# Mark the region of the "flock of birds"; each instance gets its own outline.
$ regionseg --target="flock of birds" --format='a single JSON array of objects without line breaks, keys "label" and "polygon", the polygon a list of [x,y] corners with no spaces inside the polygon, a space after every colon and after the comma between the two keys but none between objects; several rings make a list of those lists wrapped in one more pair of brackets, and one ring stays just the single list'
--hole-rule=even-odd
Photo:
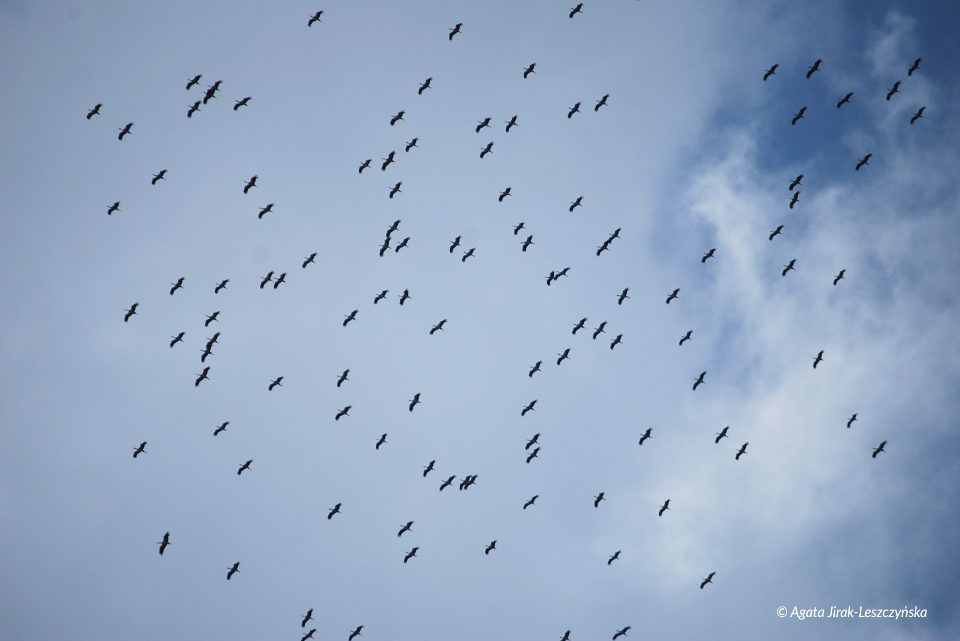
[{"label": "flock of birds", "polygon": [[[211,367],[205,364],[220,336],[218,331],[205,341],[200,361],[204,366],[194,379],[195,388],[208,379]],[[189,105],[186,115],[190,119],[205,105],[216,98],[223,81],[217,80],[206,88],[202,97]],[[271,283],[275,290],[286,282],[287,272],[269,271],[259,282],[261,290]],[[525,447],[527,465],[538,458],[541,452],[539,432],[527,440]],[[791,211],[798,204],[804,173],[789,180],[788,189],[792,194],[788,206]],[[379,252],[381,258],[391,247],[391,243],[402,222],[398,219],[387,230]],[[545,277],[548,286],[569,274],[570,266],[553,270]],[[598,257],[621,235],[618,227],[595,249]],[[467,474],[459,480],[459,491],[465,491],[476,483],[478,474]],[[253,175],[243,182],[242,193],[247,194],[257,187],[258,175]],[[285,376],[279,375],[264,382],[269,392],[281,387]],[[158,544],[161,557],[172,543],[170,532],[165,532]],[[420,547],[414,544],[401,558],[406,565],[417,557]],[[538,399],[532,399],[518,411],[522,418],[535,411]],[[396,159],[396,151],[390,151],[382,160],[380,170],[385,172]],[[123,322],[129,322],[138,312],[140,303],[134,302],[125,311]],[[119,128],[118,141],[134,133],[132,120]],[[347,418],[352,406],[347,404],[332,414],[335,421]],[[888,102],[901,92],[901,81],[897,80],[885,95]],[[872,153],[867,153],[853,165],[856,172],[868,166]],[[344,328],[357,319],[360,309],[354,309],[344,316],[342,324]],[[817,59],[805,73],[807,79],[821,71],[822,59]],[[398,539],[413,531],[414,520],[403,523],[397,534]],[[389,119],[389,124],[394,127],[404,120],[407,110],[400,110]],[[807,106],[802,106],[792,117],[791,126],[807,117]],[[701,264],[717,258],[717,247],[705,251],[700,258]],[[457,478],[456,474],[445,477],[438,487],[441,492],[453,485]],[[607,321],[603,321],[591,330],[593,341],[606,331]],[[777,74],[780,64],[774,64],[763,73],[762,80],[768,81]],[[431,336],[443,330],[447,321],[444,317],[427,330]],[[180,277],[170,286],[169,295],[174,296],[184,285],[185,277]],[[706,383],[704,369],[692,381],[693,392]],[[571,335],[587,328],[588,317],[583,317],[573,325]],[[715,445],[731,435],[729,424],[714,436]],[[835,108],[839,109],[853,100],[854,92],[848,92],[837,101]],[[557,367],[570,358],[571,348],[567,347],[557,354]],[[681,288],[673,288],[664,300],[667,305],[680,298]],[[181,331],[171,338],[169,345],[172,349],[184,341],[186,331]],[[234,101],[233,111],[249,106],[252,98],[248,96]],[[226,580],[231,580],[240,570],[239,560],[227,568]],[[433,77],[427,77],[416,90],[419,96],[431,88]],[[401,193],[402,181],[398,181],[387,191],[390,200]],[[733,458],[738,461],[747,453],[748,441],[736,448]],[[782,267],[781,277],[796,269],[797,260],[793,258]],[[529,378],[542,371],[543,361],[538,359],[527,372]],[[238,476],[252,469],[253,459],[248,459],[237,467]],[[536,62],[527,65],[521,73],[524,80],[536,73]],[[213,294],[219,294],[228,288],[229,279],[224,279],[214,285]],[[152,176],[151,185],[167,179],[167,169],[162,169]],[[535,244],[532,233],[521,242],[521,251],[526,252]],[[474,127],[477,134],[491,125],[491,117],[485,117]],[[306,23],[311,28],[322,21],[323,11],[317,11]],[[274,202],[260,207],[257,217],[261,219],[273,211]],[[147,442],[143,441],[134,449],[133,459],[147,453]],[[197,73],[185,84],[188,91],[199,85],[202,75]],[[409,401],[408,411],[412,413],[421,400],[421,393],[417,392]],[[656,513],[661,518],[671,507],[671,498],[666,498]],[[700,590],[712,583],[716,572],[711,570],[699,584]],[[450,42],[462,31],[463,23],[457,23],[448,32]],[[409,245],[410,239],[408,235],[393,246],[395,254]],[[88,120],[100,115],[103,104],[97,104],[85,115]],[[583,204],[584,196],[580,195],[571,202],[568,209],[572,213]],[[337,388],[349,381],[350,369],[346,369],[337,378]],[[496,551],[497,542],[495,538],[482,548],[486,556]],[[399,304],[403,305],[413,297],[408,288],[398,295]],[[602,490],[594,496],[593,506],[598,509],[607,496]],[[595,112],[607,105],[610,96],[607,92],[594,105]],[[459,234],[448,244],[451,255],[463,242]],[[315,252],[303,258],[301,266],[304,270],[316,261]],[[630,299],[627,286],[616,297],[618,306]],[[219,321],[219,310],[205,317],[204,327]],[[424,478],[435,470],[436,460],[431,460],[421,471]],[[339,514],[343,503],[337,502],[327,513],[328,520]],[[623,333],[617,333],[609,344],[610,351],[623,342]],[[533,507],[540,494],[535,494],[522,504],[523,511]],[[312,607],[302,618],[300,627],[304,629],[314,616]],[[923,116],[925,107],[920,106],[908,122],[912,125]],[[476,246],[464,251],[460,258],[463,263],[476,254]],[[647,428],[638,440],[641,447],[652,436],[652,428]],[[116,201],[107,207],[107,215],[121,212],[120,202]],[[580,112],[581,103],[577,102],[567,110],[567,119]],[[813,358],[814,370],[824,361],[824,351],[820,350]],[[681,347],[692,338],[693,330],[686,330],[678,342]],[[384,289],[373,298],[374,306],[384,300],[390,291]],[[918,71],[921,59],[917,58],[907,70],[908,77]],[[498,197],[499,203],[511,196],[512,187],[506,186]],[[480,159],[493,152],[493,141],[481,148]],[[363,624],[349,632],[348,641],[362,635]],[[612,639],[626,636],[631,626],[616,629]],[[770,241],[782,233],[785,225],[781,224],[768,234]],[[505,132],[518,125],[518,115],[505,122]],[[583,10],[583,2],[569,10],[571,20]],[[212,431],[215,437],[227,429],[229,421],[225,421]],[[609,566],[620,558],[622,550],[616,550],[606,561]],[[371,167],[372,158],[368,158],[359,165],[360,174]],[[844,278],[846,270],[842,268],[833,279],[834,287]],[[374,446],[378,450],[387,442],[387,433],[383,433]],[[885,451],[885,439],[873,451],[872,458]],[[417,146],[418,138],[414,137],[405,146],[406,153]],[[526,225],[520,221],[512,230],[517,237]],[[317,629],[313,628],[303,634],[301,641],[312,638]],[[846,423],[849,429],[858,418],[855,412]],[[568,629],[560,641],[569,641],[571,633]]]}]

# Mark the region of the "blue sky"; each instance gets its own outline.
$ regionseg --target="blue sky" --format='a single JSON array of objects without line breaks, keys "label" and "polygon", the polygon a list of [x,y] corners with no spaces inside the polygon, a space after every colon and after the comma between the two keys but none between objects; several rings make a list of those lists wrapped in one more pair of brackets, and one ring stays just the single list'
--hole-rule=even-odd
[{"label": "blue sky", "polygon": [[[570,20],[568,2],[335,2],[329,4],[0,2],[0,215],[0,265],[7,276],[0,312],[0,639],[295,639],[314,626],[317,639],[344,639],[360,624],[364,639],[560,639],[603,639],[629,624],[628,639],[943,639],[960,635],[957,613],[960,341],[958,150],[957,9],[948,3],[589,2]],[[780,619],[777,607],[824,608],[926,608],[918,619]],[[186,111],[216,79],[222,89],[190,119]],[[280,288],[257,286],[269,271],[288,274]],[[527,465],[525,443],[537,432],[541,452]],[[790,180],[803,173],[798,203],[790,210]],[[377,255],[386,230],[399,219],[388,253]],[[202,348],[216,330],[222,335],[204,364]],[[600,257],[595,249],[619,227],[620,235]],[[547,287],[545,276],[566,266],[570,273]],[[172,543],[161,558],[156,543],[169,530]],[[478,482],[463,492],[456,483],[471,473]],[[211,380],[193,385],[205,364]]]}]

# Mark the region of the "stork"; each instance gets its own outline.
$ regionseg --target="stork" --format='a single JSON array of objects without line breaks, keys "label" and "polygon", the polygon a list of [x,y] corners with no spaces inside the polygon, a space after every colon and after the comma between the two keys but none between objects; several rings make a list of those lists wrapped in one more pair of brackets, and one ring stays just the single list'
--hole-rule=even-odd
[{"label": "stork", "polygon": [[145,448],[147,444],[147,441],[143,441],[134,451],[133,458],[136,458],[140,454],[146,453]]}]

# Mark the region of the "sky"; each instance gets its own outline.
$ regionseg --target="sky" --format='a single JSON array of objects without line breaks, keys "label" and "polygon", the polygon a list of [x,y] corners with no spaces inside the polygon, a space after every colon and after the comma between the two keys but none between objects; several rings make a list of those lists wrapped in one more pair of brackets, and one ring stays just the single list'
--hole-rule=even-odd
[{"label": "sky", "polygon": [[[605,639],[626,626],[628,639],[939,639],[959,637],[960,409],[960,221],[960,99],[958,9],[950,2],[589,1],[570,19],[571,2],[329,0],[321,4],[64,2],[0,1],[0,267],[7,276],[0,305],[0,640],[227,639],[345,639],[361,624],[363,640]],[[923,617],[828,619],[831,607],[923,611]]]}]

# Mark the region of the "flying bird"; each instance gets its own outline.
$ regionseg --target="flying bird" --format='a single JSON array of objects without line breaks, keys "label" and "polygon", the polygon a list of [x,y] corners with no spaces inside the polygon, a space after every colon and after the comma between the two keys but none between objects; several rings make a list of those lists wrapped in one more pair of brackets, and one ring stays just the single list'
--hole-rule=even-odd
[{"label": "flying bird", "polygon": [[102,107],[102,103],[97,103],[93,108],[89,110],[85,118],[89,120],[95,115],[100,115],[100,108]]},{"label": "flying bird", "polygon": [[581,206],[582,206],[582,202],[583,196],[578,196],[570,205],[568,209],[568,211],[572,213],[576,207]]},{"label": "flying bird", "polygon": [[306,268],[310,264],[314,263],[318,252],[313,252],[312,254],[305,258],[302,264],[302,268]]},{"label": "flying bird", "polygon": [[312,27],[314,23],[322,21],[321,18],[323,11],[319,9],[313,16],[309,18],[308,23],[308,27]]},{"label": "flying bird", "polygon": [[625,626],[625,627],[619,630],[613,635],[612,640],[615,641],[618,637],[622,636],[626,636],[627,632],[631,627],[632,626]]},{"label": "flying bird", "polygon": [[873,153],[867,153],[863,158],[859,160],[855,167],[855,170],[859,171],[863,166],[868,164],[869,160]]},{"label": "flying bird", "polygon": [[153,175],[151,182],[152,185],[156,185],[159,180],[165,180],[165,176],[167,169],[163,169],[157,173]]},{"label": "flying bird", "polygon": [[582,2],[578,3],[575,7],[571,8],[569,15],[571,19],[577,14],[582,12],[582,8],[583,4]]},{"label": "flying bird", "polygon": [[480,156],[481,160],[486,154],[491,153],[492,153],[492,148],[494,143],[491,140],[481,151]]},{"label": "flying bird", "polygon": [[268,391],[272,391],[275,387],[280,386],[282,386],[282,381],[284,377],[283,376],[279,376],[270,383],[268,387]]},{"label": "flying bird", "polygon": [[124,317],[124,322],[127,322],[132,316],[136,314],[136,310],[139,304],[135,302],[131,306],[130,308],[126,310],[126,313]]},{"label": "flying bird", "polygon": [[183,286],[184,277],[180,277],[175,283],[171,283],[172,286],[169,292],[171,296],[179,289]]},{"label": "flying bird", "polygon": [[629,298],[628,293],[628,289],[630,288],[624,288],[620,294],[618,298],[618,305],[622,305],[622,304],[624,300]]},{"label": "flying bird", "polygon": [[804,106],[794,115],[791,124],[794,125],[801,119],[804,117],[805,112],[808,107]]},{"label": "flying bird", "polygon": [[763,76],[764,81],[768,80],[770,76],[775,75],[777,69],[779,65],[774,63],[770,68],[766,70]]},{"label": "flying bird", "polygon": [[533,235],[529,235],[526,239],[522,244],[522,252],[526,252],[529,246],[533,244]]},{"label": "flying bird", "polygon": [[461,261],[465,263],[468,258],[473,256],[474,254],[475,248],[471,248],[471,249],[464,253],[464,254],[461,259]]},{"label": "flying bird", "polygon": [[258,175],[253,175],[246,183],[243,189],[243,194],[247,194],[250,189],[256,186]]},{"label": "flying bird", "polygon": [[532,63],[527,67],[523,73],[523,78],[526,79],[530,74],[535,73],[534,69],[536,65],[535,61],[534,63]]},{"label": "flying bird", "polygon": [[521,411],[521,416],[525,416],[525,414],[531,411],[535,411],[534,408],[535,404],[537,403],[537,399],[536,399],[532,401]]},{"label": "flying bird", "polygon": [[398,230],[399,224],[401,223],[401,219],[396,219],[391,225],[386,232],[386,236],[389,238],[391,234]]},{"label": "flying bird", "polygon": [[572,334],[575,335],[579,330],[583,329],[588,318],[584,317],[573,327]]},{"label": "flying bird", "polygon": [[792,180],[788,188],[792,192],[796,187],[800,185],[805,174],[800,174]]},{"label": "flying bird", "polygon": [[339,421],[341,417],[347,416],[352,406],[348,405],[342,409],[338,411],[335,417],[335,421]]},{"label": "flying bird", "polygon": [[237,472],[238,477],[239,476],[241,475],[243,471],[250,469],[250,467],[252,463],[252,459],[248,460],[240,466]]},{"label": "flying bird", "polygon": [[312,628],[311,630],[306,633],[301,637],[301,641],[307,641],[307,640],[312,638],[314,633],[316,632],[316,628]]},{"label": "flying bird", "polygon": [[201,101],[197,99],[193,104],[189,106],[187,116],[188,118],[192,118],[195,113],[200,110]]},{"label": "flying bird", "polygon": [[305,615],[302,620],[301,627],[305,628],[306,623],[312,619],[313,608],[310,608]]},{"label": "flying bird", "polygon": [[414,522],[414,521],[410,520],[406,524],[402,526],[397,535],[397,537],[399,537],[410,530]]},{"label": "flying bird", "polygon": [[511,195],[511,191],[512,187],[508,186],[501,193],[498,198],[498,201],[501,202],[507,197]]},{"label": "flying bird", "polygon": [[185,332],[181,331],[177,336],[171,337],[172,339],[170,343],[170,347],[172,348],[177,343],[182,341],[185,334]]},{"label": "flying bird", "polygon": [[133,458],[137,458],[138,455],[141,454],[145,453],[145,448],[147,444],[147,441],[143,441],[137,448],[136,447],[133,454]]},{"label": "flying bird", "polygon": [[835,276],[833,281],[833,285],[836,286],[840,280],[844,278],[845,270],[846,269],[841,269],[839,273]]},{"label": "flying bird", "polygon": [[327,516],[328,520],[332,519],[334,515],[339,513],[342,503],[338,503],[332,508],[331,508]]},{"label": "flying bird", "polygon": [[383,433],[378,440],[375,446],[375,450],[379,450],[382,445],[386,443],[386,441],[387,433]]},{"label": "flying bird", "polygon": [[679,288],[675,288],[666,299],[666,304],[668,304],[673,300],[677,298],[678,298]]},{"label": "flying bird", "polygon": [[900,81],[898,79],[893,85],[886,95],[886,100],[889,101],[893,95],[899,92]]},{"label": "flying bird", "polygon": [[620,558],[621,550],[617,550],[614,554],[610,556],[607,562],[608,566],[612,564],[612,562]]},{"label": "flying bird", "polygon": [[390,119],[390,125],[393,126],[399,121],[403,119],[406,110],[401,110]]},{"label": "flying bird", "polygon": [[504,131],[509,132],[511,128],[517,125],[517,115],[513,115],[509,121],[506,121],[506,127]]},{"label": "flying bird", "polygon": [[571,630],[567,630],[561,638],[560,641],[570,641],[570,638]]},{"label": "flying bird", "polygon": [[703,589],[707,584],[712,583],[712,579],[716,572],[710,572],[708,576],[704,579],[703,580],[700,585],[700,589]]},{"label": "flying bird", "polygon": [[878,454],[884,451],[885,451],[885,446],[887,442],[888,441],[884,440],[879,445],[873,452],[872,454],[872,458],[876,458]]},{"label": "flying bird", "polygon": [[836,107],[839,109],[843,105],[850,102],[854,92],[849,92],[837,102]]},{"label": "flying bird", "polygon": [[538,442],[540,434],[541,433],[535,433],[527,442],[525,446],[525,450],[527,450]]},{"label": "flying bird", "polygon": [[527,456],[526,461],[528,465],[533,459],[537,457],[541,448],[539,446],[532,450],[531,453]]},{"label": "flying bird", "polygon": [[688,330],[684,336],[680,339],[679,344],[682,347],[683,343],[690,339],[692,335],[692,330]]},{"label": "flying bird", "polygon": [[258,215],[258,219],[262,219],[264,215],[272,211],[272,210],[274,203],[269,203],[269,204],[262,208],[261,209]]},{"label": "flying bird", "polygon": [[402,183],[402,181],[398,181],[391,189],[389,192],[389,198],[393,198],[397,193],[400,193],[400,187]]},{"label": "flying bird", "polygon": [[443,319],[432,327],[429,333],[431,335],[438,331],[442,331],[444,329],[444,325],[447,321],[447,319]]},{"label": "flying bird", "polygon": [[414,394],[414,397],[409,402],[408,408],[411,413],[415,406],[420,403],[420,392]]},{"label": "flying bird", "polygon": [[419,548],[415,545],[404,557],[403,562],[406,563],[412,558],[417,555],[416,554]]},{"label": "flying bird", "polygon": [[496,548],[496,545],[497,541],[493,540],[486,546],[485,550],[485,554],[487,555]]},{"label": "flying bird", "polygon": [[912,64],[908,70],[908,76],[912,76],[912,73],[918,69],[919,65],[922,60],[922,58],[917,58]]},{"label": "flying bird", "polygon": [[128,122],[124,127],[120,128],[120,133],[118,136],[118,140],[122,140],[125,135],[131,133],[133,122]]},{"label": "flying bird", "polygon": [[431,86],[432,77],[428,77],[420,86],[418,90],[418,95],[422,95],[423,92]]},{"label": "flying bird", "polygon": [[485,127],[489,127],[491,118],[486,116],[483,120],[479,121],[475,129],[475,132],[478,133]]},{"label": "flying bird", "polygon": [[194,86],[198,84],[202,76],[201,74],[196,74],[193,78],[189,80],[186,86],[186,90],[190,90]]},{"label": "flying bird", "polygon": [[542,362],[543,361],[537,361],[530,369],[528,373],[528,377],[532,378],[533,374],[542,370],[540,369]]},{"label": "flying bird", "polygon": [[373,300],[373,303],[376,304],[381,300],[383,300],[386,296],[389,290],[385,289],[386,290],[382,290],[379,294],[377,294]]},{"label": "flying bird", "polygon": [[806,78],[810,78],[815,72],[819,70],[822,59],[817,59],[814,63],[808,70],[806,74]]},{"label": "flying bird", "polygon": [[390,163],[394,162],[395,151],[390,151],[387,157],[383,158],[383,162],[381,166],[381,169],[383,172]]},{"label": "flying bird", "polygon": [[170,541],[170,533],[166,531],[163,536],[162,541],[157,543],[160,545],[159,554],[162,556],[167,546],[171,544]]},{"label": "flying bird", "polygon": [[417,147],[418,137],[415,137],[405,144],[405,153],[410,151],[412,148]]},{"label": "flying bird", "polygon": [[355,637],[360,636],[361,636],[361,631],[364,626],[363,625],[359,625],[356,629],[352,631],[348,639],[348,641],[352,641]]},{"label": "flying bird", "polygon": [[454,476],[456,475],[452,475],[444,481],[441,485],[438,491],[442,491],[447,487],[451,485],[456,477]]},{"label": "flying bird", "polygon": [[388,235],[384,241],[379,251],[379,256],[382,258],[390,246],[390,240]]},{"label": "flying bird", "polygon": [[345,328],[346,327],[348,323],[354,320],[355,320],[358,310],[353,310],[350,314],[345,317],[345,319],[342,324]]},{"label": "flying bird", "polygon": [[575,105],[569,109],[567,115],[568,119],[572,118],[572,115],[579,112],[580,104],[582,103],[578,102]]},{"label": "flying bird", "polygon": [[407,300],[412,297],[409,294],[409,290],[405,288],[403,292],[399,298],[399,304],[402,306],[406,300]]},{"label": "flying bird", "polygon": [[768,240],[772,241],[774,237],[782,233],[783,225],[778,225],[778,227],[769,234]]},{"label": "flying bird", "polygon": [[642,435],[638,443],[638,445],[642,446],[644,442],[648,439],[652,437],[652,428],[648,427]]},{"label": "flying bird", "polygon": [[715,444],[719,444],[720,440],[725,437],[728,437],[728,434],[729,426],[725,426],[717,435],[715,439]]},{"label": "flying bird", "polygon": [[846,426],[848,429],[851,428],[852,424],[857,420],[859,414],[855,413],[848,419]]},{"label": "flying bird", "polygon": [[526,509],[529,507],[533,506],[535,502],[539,495],[538,494],[533,496],[525,502],[522,509]]},{"label": "flying bird", "polygon": [[229,421],[225,421],[222,423],[214,430],[213,435],[216,436],[220,433],[226,430],[227,426],[229,425]]},{"label": "flying bird", "polygon": [[921,106],[916,113],[912,116],[910,120],[910,124],[914,124],[917,120],[921,118],[925,109],[925,106]]},{"label": "flying bird", "polygon": [[781,273],[783,277],[785,277],[788,271],[794,270],[796,259],[791,259],[787,265],[785,265]]},{"label": "flying bird", "polygon": [[699,385],[700,385],[704,382],[704,378],[706,373],[706,371],[702,371],[698,377],[693,385],[692,389],[695,391]]},{"label": "flying bird", "polygon": [[240,100],[235,101],[235,104],[233,108],[234,111],[238,111],[240,107],[247,106],[251,98],[252,97],[248,96]]},{"label": "flying bird", "polygon": [[597,101],[594,108],[595,112],[599,111],[600,108],[606,105],[610,94],[604,94],[604,95],[601,99]]},{"label": "flying bird", "polygon": [[665,511],[669,509],[669,507],[670,499],[668,498],[665,502],[659,509],[658,516],[661,517]]},{"label": "flying bird", "polygon": [[592,336],[594,340],[598,337],[600,333],[604,333],[605,329],[604,328],[608,321],[602,321],[595,329]]},{"label": "flying bird", "polygon": [[449,253],[453,253],[454,249],[460,245],[461,243],[461,236],[458,235],[451,243],[449,249]]},{"label": "flying bird", "polygon": [[563,352],[558,354],[557,365],[560,365],[562,361],[569,358],[569,356],[570,348],[566,348]]},{"label": "flying bird", "polygon": [[452,41],[453,37],[460,32],[463,23],[457,23],[450,31],[448,37],[448,39]]},{"label": "flying bird", "polygon": [[434,459],[430,461],[428,465],[424,467],[423,477],[426,478],[426,477],[429,472],[434,470],[436,460]]},{"label": "flying bird", "polygon": [[613,340],[610,345],[610,349],[613,350],[615,346],[616,346],[622,342],[622,338],[623,334],[621,333],[616,336]]},{"label": "flying bird", "polygon": [[717,248],[712,248],[706,252],[701,258],[701,262],[704,263],[710,258],[714,257],[715,249]]},{"label": "flying bird", "polygon": [[799,190],[795,192],[794,192],[792,197],[789,203],[789,208],[792,210],[797,202],[798,202],[800,192]]},{"label": "flying bird", "polygon": [[601,501],[605,500],[604,492],[600,492],[599,494],[594,497],[594,503],[593,503],[595,508],[599,508],[598,507]]},{"label": "flying bird", "polygon": [[212,322],[218,322],[218,316],[221,311],[218,310],[206,317],[204,324],[206,328]]},{"label": "flying bird", "polygon": [[739,460],[739,459],[742,455],[746,453],[747,445],[748,447],[748,442],[745,442],[739,449],[736,454],[735,456],[735,460]]},{"label": "flying bird", "polygon": [[398,243],[395,249],[395,253],[397,253],[408,245],[410,238],[409,236],[403,239],[400,243]]},{"label": "flying bird", "polygon": [[115,212],[120,211],[120,203],[121,202],[117,201],[113,203],[113,204],[109,206],[107,210],[107,214],[110,215]]},{"label": "flying bird", "polygon": [[823,356],[824,350],[820,350],[814,359],[813,368],[816,369],[817,365],[823,360]]}]

